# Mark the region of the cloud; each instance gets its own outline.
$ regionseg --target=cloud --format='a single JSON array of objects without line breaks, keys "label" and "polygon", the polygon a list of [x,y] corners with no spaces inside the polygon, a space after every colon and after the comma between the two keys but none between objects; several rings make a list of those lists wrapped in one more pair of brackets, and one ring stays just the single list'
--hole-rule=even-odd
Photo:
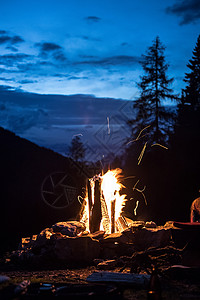
[{"label": "cloud", "polygon": [[8,32],[4,30],[0,30],[0,34],[3,35],[3,34],[7,34]]},{"label": "cloud", "polygon": [[26,54],[22,53],[18,53],[20,54],[11,54],[1,55],[0,58],[0,64],[8,67],[16,66],[17,64],[22,62],[26,60],[32,59],[34,57],[31,55]]},{"label": "cloud", "polygon": [[10,115],[8,119],[8,128],[16,133],[22,133],[30,128],[34,126],[38,123],[38,120],[40,112],[32,112],[30,113],[25,114],[19,115],[21,114],[14,115]]},{"label": "cloud", "polygon": [[83,79],[87,80],[90,78],[87,76],[71,76],[66,79],[71,80],[78,80]]},{"label": "cloud", "polygon": [[135,56],[119,55],[120,56],[105,57],[107,58],[99,59],[87,60],[79,62],[77,62],[74,64],[87,65],[101,66],[110,65],[128,65],[132,64],[139,63],[140,59],[140,58]]},{"label": "cloud", "polygon": [[126,46],[130,45],[126,42],[123,42],[122,44],[121,42],[121,46]]},{"label": "cloud", "polygon": [[181,18],[180,25],[184,25],[192,23],[194,23],[200,19],[200,1],[198,0],[181,0],[179,1],[173,5],[166,8],[166,12],[172,14],[174,14]]},{"label": "cloud", "polygon": [[[11,106],[7,103],[8,107],[2,110],[2,114],[7,108],[6,114],[7,112],[7,122],[6,127],[10,130],[18,134],[22,134],[23,133],[27,130],[33,127],[37,127],[41,125],[41,121],[44,126],[44,123],[48,114],[44,109],[38,108],[37,109],[33,108],[28,108],[28,104],[27,107],[23,107],[23,105],[15,106]],[[26,94],[24,94],[24,95],[26,99]]]},{"label": "cloud", "polygon": [[97,23],[101,21],[102,19],[96,16],[90,16],[83,18],[89,23]]},{"label": "cloud", "polygon": [[64,54],[63,49],[60,45],[54,43],[48,42],[45,42],[41,43],[37,43],[34,45],[40,49],[40,54],[42,58],[48,58],[49,56],[58,61],[62,61],[62,62],[66,60],[66,58]]},{"label": "cloud", "polygon": [[93,37],[85,36],[86,35],[80,37],[82,38],[82,39],[90,41],[100,42],[101,40],[101,39]]},{"label": "cloud", "polygon": [[16,79],[13,78],[10,78],[0,77],[0,80],[6,82],[12,82]]},{"label": "cloud", "polygon": [[87,55],[81,54],[79,56],[80,58],[89,59],[94,59],[99,57],[97,56],[91,55]]},{"label": "cloud", "polygon": [[18,83],[22,84],[26,84],[35,83],[39,81],[33,80],[26,79],[18,81]]},{"label": "cloud", "polygon": [[40,50],[43,52],[51,52],[56,50],[61,49],[61,46],[57,45],[58,44],[47,42],[43,42],[45,43],[36,43],[36,46],[40,47]]},{"label": "cloud", "polygon": [[18,52],[18,49],[16,47],[10,46],[8,46],[5,48],[14,52]]}]

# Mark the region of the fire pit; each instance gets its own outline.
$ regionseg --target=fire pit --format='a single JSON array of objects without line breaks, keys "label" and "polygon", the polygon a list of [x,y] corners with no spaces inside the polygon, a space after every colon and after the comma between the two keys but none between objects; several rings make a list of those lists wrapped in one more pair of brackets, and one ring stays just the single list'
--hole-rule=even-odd
[{"label": "fire pit", "polygon": [[114,170],[110,170],[103,175],[94,176],[94,177],[88,180],[87,189],[87,195],[85,199],[85,205],[82,219],[81,220],[86,226],[87,230],[92,233],[97,231],[102,230],[107,234],[116,232],[120,232],[126,228],[129,228],[121,214],[122,209],[125,204],[126,200],[126,195],[120,195],[120,190],[124,187],[119,180],[122,176],[122,169],[116,169]]}]

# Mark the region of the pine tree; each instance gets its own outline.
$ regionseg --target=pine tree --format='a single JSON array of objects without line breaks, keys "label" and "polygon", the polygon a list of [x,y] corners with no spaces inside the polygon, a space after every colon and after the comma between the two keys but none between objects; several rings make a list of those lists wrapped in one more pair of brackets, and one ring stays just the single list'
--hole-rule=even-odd
[{"label": "pine tree", "polygon": [[193,54],[192,58],[187,65],[191,72],[185,74],[185,78],[184,80],[187,84],[187,85],[184,91],[185,93],[185,102],[189,103],[195,110],[200,104],[200,34],[199,36],[196,45],[193,51]]},{"label": "pine tree", "polygon": [[81,141],[80,137],[78,136],[74,136],[73,140],[72,138],[71,146],[69,148],[69,152],[70,156],[73,160],[78,161],[83,160],[85,156],[85,149],[82,142]]},{"label": "pine tree", "polygon": [[169,79],[166,74],[169,66],[165,61],[164,51],[165,49],[160,40],[158,36],[153,42],[152,46],[149,47],[145,55],[142,55],[142,59],[141,64],[146,75],[141,76],[141,82],[137,84],[141,91],[140,96],[134,103],[134,109],[136,112],[136,119],[129,121],[129,124],[133,125],[133,132],[134,134],[144,128],[148,125],[151,125],[149,129],[150,133],[149,134],[148,139],[155,142],[161,142],[166,141],[166,134],[171,130],[172,126],[170,123],[170,118],[172,121],[174,114],[166,109],[163,104],[163,100],[168,99],[173,100],[177,99],[177,96],[173,95],[173,90],[168,86],[173,82],[173,78]]}]

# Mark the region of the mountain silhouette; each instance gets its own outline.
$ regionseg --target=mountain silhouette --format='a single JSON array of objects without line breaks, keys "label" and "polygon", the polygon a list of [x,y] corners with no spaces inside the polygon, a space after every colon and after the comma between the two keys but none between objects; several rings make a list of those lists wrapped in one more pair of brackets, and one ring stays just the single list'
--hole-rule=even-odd
[{"label": "mountain silhouette", "polygon": [[[58,221],[65,221],[69,219],[75,219],[80,209],[80,204],[77,200],[77,194],[81,194],[81,190],[84,185],[84,180],[78,168],[74,165],[72,160],[50,150],[40,147],[33,143],[17,136],[13,133],[0,127],[0,164],[1,168],[0,175],[0,189],[1,205],[0,209],[1,231],[1,242],[0,251],[10,250],[19,242],[21,237],[27,236],[38,233],[44,228],[49,226]],[[49,180],[53,182],[55,191],[51,191]],[[63,191],[63,186],[68,188],[66,195]],[[72,194],[73,198],[64,196]],[[54,185],[60,182],[58,188]]]}]

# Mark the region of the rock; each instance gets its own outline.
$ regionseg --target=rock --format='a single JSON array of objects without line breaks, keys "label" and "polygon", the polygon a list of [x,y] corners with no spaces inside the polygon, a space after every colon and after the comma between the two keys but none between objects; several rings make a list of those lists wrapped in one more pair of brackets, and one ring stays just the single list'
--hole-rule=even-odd
[{"label": "rock", "polygon": [[22,238],[18,248],[20,250],[29,248],[31,245],[31,237],[24,237],[26,238]]},{"label": "rock", "polygon": [[98,269],[105,270],[111,270],[115,268],[117,264],[117,261],[115,260],[105,260],[107,261],[100,262],[97,266]]},{"label": "rock", "polygon": [[84,237],[66,237],[58,239],[56,241],[54,249],[56,258],[67,263],[79,263],[92,262],[94,259],[99,257],[100,251],[100,246],[98,241],[91,238],[92,237],[86,236],[82,236]]},{"label": "rock", "polygon": [[126,243],[130,240],[129,239],[126,234],[125,235],[122,231],[122,233],[114,233],[110,234],[105,237],[100,241],[102,244],[113,243],[113,244],[116,243]]},{"label": "rock", "polygon": [[195,279],[199,278],[200,269],[196,267],[194,267],[194,268],[183,265],[173,265],[163,271],[164,275],[168,277],[169,278],[177,280],[189,279],[189,280],[194,278]]},{"label": "rock", "polygon": [[128,225],[128,227],[133,228],[134,230],[134,228],[136,229],[141,228],[145,226],[145,222],[143,221],[134,221],[126,217],[124,217],[126,222]]},{"label": "rock", "polygon": [[11,279],[9,277],[2,275],[0,275],[0,284],[4,283],[9,281]]},{"label": "rock", "polygon": [[53,234],[53,230],[51,228],[47,228],[42,231],[41,231],[39,235],[37,235],[37,237],[33,245],[33,247],[34,249],[39,248],[41,248],[45,246],[50,239]]},{"label": "rock", "polygon": [[145,228],[156,228],[157,226],[155,222],[151,221],[145,223]]},{"label": "rock", "polygon": [[37,235],[34,235],[31,237],[22,238],[18,248],[19,250],[28,249],[32,247],[37,238]]},{"label": "rock", "polygon": [[105,260],[101,258],[96,258],[98,259],[94,259],[93,262],[96,267],[98,264],[103,262]]},{"label": "rock", "polygon": [[105,233],[104,231],[98,231],[94,233],[90,233],[89,236],[94,239],[99,240],[100,240],[104,237]]},{"label": "rock", "polygon": [[163,227],[158,227],[156,228],[144,228],[140,230],[135,231],[133,235],[133,243],[136,250],[138,251],[147,249],[151,247],[159,248],[160,247],[164,247],[170,244],[171,238],[171,230]]},{"label": "rock", "polygon": [[59,232],[64,235],[71,237],[74,237],[80,234],[85,231],[86,228],[84,224],[80,222],[76,221],[69,221],[67,222],[59,222],[53,225],[52,228],[54,232]]}]

